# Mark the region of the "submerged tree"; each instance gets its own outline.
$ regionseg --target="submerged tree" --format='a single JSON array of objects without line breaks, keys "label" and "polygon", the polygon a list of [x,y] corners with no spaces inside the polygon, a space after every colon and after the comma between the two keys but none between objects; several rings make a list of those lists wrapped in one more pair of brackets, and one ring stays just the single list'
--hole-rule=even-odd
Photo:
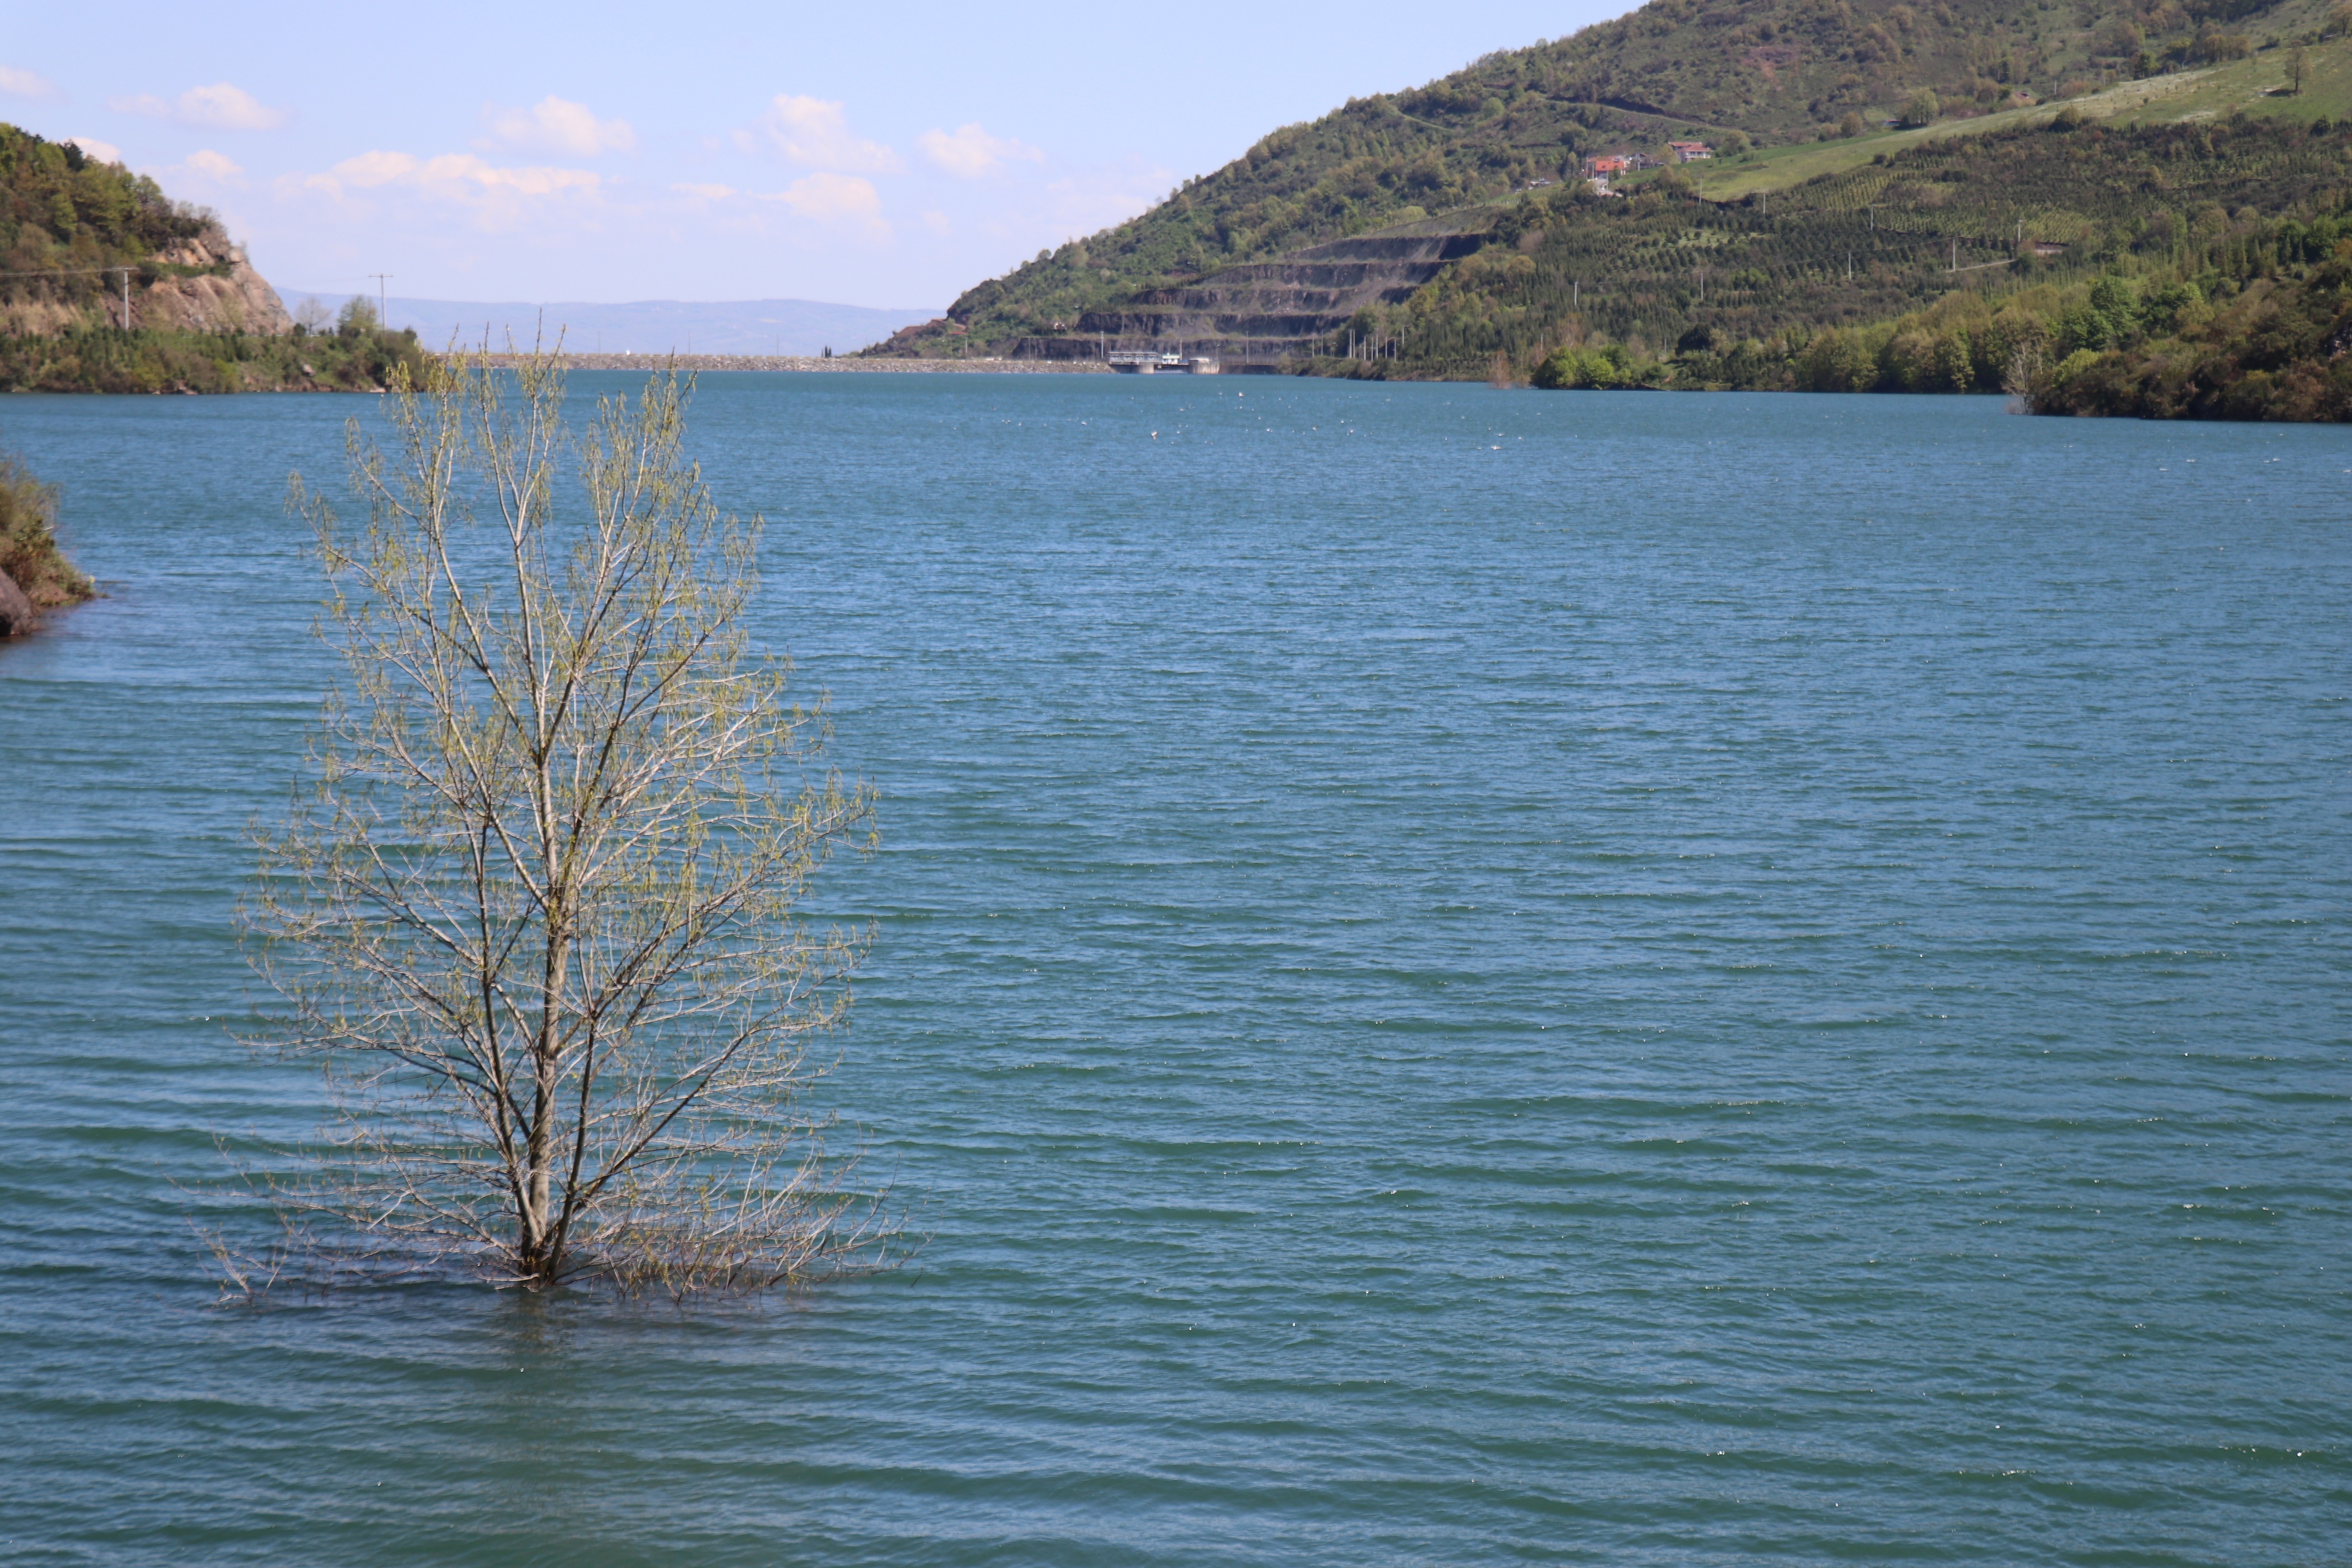
[{"label": "submerged tree", "polygon": [[871,795],[824,765],[824,710],[785,703],[786,662],[751,651],[739,621],[756,587],[754,523],[720,517],[681,446],[686,395],[673,374],[635,398],[606,399],[576,440],[565,426],[561,370],[534,355],[512,374],[459,361],[391,396],[392,451],[350,434],[352,487],[367,503],[366,527],[346,531],[323,497],[292,484],[334,590],[321,629],[347,664],[311,747],[316,780],[264,844],[262,888],[244,911],[249,951],[284,1006],[265,1044],[328,1058],[343,1111],[304,1201],[379,1237],[478,1257],[500,1279],[541,1288],[583,1273],[676,1288],[764,1286],[845,1263],[865,1238],[795,1099],[822,1068],[806,1054],[812,1037],[840,1020],[863,938],[810,926],[794,914],[813,873],[835,851],[870,835]]}]

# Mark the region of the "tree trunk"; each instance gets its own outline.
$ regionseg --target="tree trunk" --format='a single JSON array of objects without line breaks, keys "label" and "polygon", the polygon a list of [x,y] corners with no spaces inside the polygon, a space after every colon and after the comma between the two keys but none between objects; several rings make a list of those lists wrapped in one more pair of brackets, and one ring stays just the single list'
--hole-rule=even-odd
[{"label": "tree trunk", "polygon": [[521,1273],[542,1283],[553,1283],[561,1262],[555,1248],[551,1181],[555,1154],[552,1129],[559,1088],[563,980],[567,956],[560,899],[552,899],[550,910],[538,1035],[531,1044],[535,1085],[521,1216]]},{"label": "tree trunk", "polygon": [[545,1055],[537,1052],[533,1115],[528,1142],[527,1165],[520,1219],[519,1250],[521,1274],[539,1280],[551,1280],[555,1261],[548,1253],[551,1144],[549,1123],[554,1100],[553,1064]]}]

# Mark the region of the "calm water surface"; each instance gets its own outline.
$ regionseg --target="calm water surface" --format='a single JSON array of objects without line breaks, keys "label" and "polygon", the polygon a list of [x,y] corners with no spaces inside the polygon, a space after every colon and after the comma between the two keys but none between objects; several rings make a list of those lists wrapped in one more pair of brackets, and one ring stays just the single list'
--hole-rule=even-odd
[{"label": "calm water surface", "polygon": [[228,929],[247,822],[281,800],[327,668],[306,630],[320,592],[278,498],[289,468],[333,482],[352,399],[5,399],[0,436],[66,488],[68,538],[110,596],[0,657],[0,1547],[11,1563],[2326,1563],[2352,1558],[2352,1027],[2347,1025],[2352,733],[2352,432],[2018,420],[1990,400],[1510,394],[1248,380],[710,376],[696,405],[696,442],[724,503],[770,516],[760,632],[836,698],[841,753],[882,788],[886,848],[824,889],[881,931],[828,1105],[860,1124],[929,1239],[913,1268],[761,1311],[672,1312],[419,1285],[251,1312],[213,1310],[197,1224],[257,1233],[221,1185],[214,1137],[292,1139],[315,1123],[317,1081],[226,1041],[247,987]]}]

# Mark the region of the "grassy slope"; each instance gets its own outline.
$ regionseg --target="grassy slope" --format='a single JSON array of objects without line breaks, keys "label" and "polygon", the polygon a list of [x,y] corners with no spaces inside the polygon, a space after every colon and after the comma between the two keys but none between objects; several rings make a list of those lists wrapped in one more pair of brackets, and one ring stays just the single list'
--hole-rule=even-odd
[{"label": "grassy slope", "polygon": [[[1064,247],[964,294],[942,321],[906,331],[874,352],[935,354],[986,351],[1148,288],[1426,215],[1504,200],[1536,178],[1556,178],[1587,154],[1740,128],[1767,150],[1755,163],[1706,172],[1729,195],[1794,181],[1873,156],[1888,138],[1821,143],[1815,137],[1851,110],[1872,121],[1893,113],[1923,88],[1967,105],[2011,92],[2040,98],[2104,87],[2130,74],[2119,26],[2135,27],[2150,53],[2179,58],[2217,18],[2254,43],[2312,33],[2323,25],[2329,0],[2167,0],[2152,5],[2037,0],[1655,0],[1636,12],[1559,40],[1496,54],[1419,89],[1358,100],[1312,123],[1285,127],[1139,218]],[[2219,72],[2250,76],[2279,68],[2269,53]],[[2318,86],[2313,106],[2338,89]]]},{"label": "grassy slope", "polygon": [[[2069,102],[2086,118],[2158,124],[2223,115],[2234,110],[2250,116],[2299,119],[2352,117],[2352,43],[2331,40],[2309,48],[2312,72],[2299,96],[2275,92],[2284,83],[2284,47],[2258,53],[2250,58],[2118,83]],[[1830,142],[1760,150],[1747,158],[1697,166],[1697,189],[1709,199],[1727,201],[1791,186],[1811,178],[1863,165],[1879,155],[1958,134],[1986,133],[2048,122],[2057,106],[2041,105]]]}]

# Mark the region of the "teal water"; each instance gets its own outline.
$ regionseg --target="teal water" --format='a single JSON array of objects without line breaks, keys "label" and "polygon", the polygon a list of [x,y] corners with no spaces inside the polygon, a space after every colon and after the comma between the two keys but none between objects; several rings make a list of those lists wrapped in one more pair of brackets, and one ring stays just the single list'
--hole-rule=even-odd
[{"label": "teal water", "polygon": [[317,1083],[224,1039],[247,986],[227,929],[247,822],[280,801],[326,669],[305,631],[319,592],[278,501],[287,468],[332,480],[352,399],[6,399],[0,437],[67,487],[69,536],[110,596],[0,657],[0,1552],[24,1563],[2323,1563],[2352,1557],[2352,1026],[2347,1026],[2352,733],[2352,439],[2343,431],[2021,420],[1990,400],[1532,394],[1262,381],[709,376],[695,438],[723,501],[771,517],[760,632],[836,698],[840,753],[881,787],[885,848],[826,884],[826,908],[876,917],[880,934],[827,1104],[860,1124],[929,1241],[909,1269],[766,1309],[687,1313],[424,1285],[216,1311],[194,1225],[256,1226],[220,1189],[214,1136],[296,1137],[315,1121]]}]

